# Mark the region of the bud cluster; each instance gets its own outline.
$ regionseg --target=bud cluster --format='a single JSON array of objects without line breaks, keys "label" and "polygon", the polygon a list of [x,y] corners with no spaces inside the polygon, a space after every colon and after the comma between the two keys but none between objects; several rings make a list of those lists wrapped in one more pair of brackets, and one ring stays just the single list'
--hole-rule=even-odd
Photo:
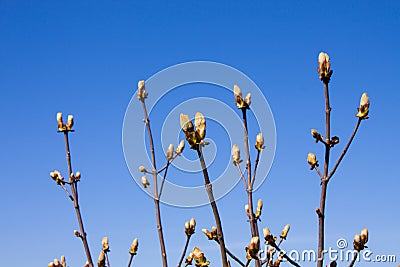
[{"label": "bud cluster", "polygon": [[217,229],[214,225],[211,229],[211,231],[209,231],[206,229],[202,229],[202,232],[206,235],[209,240],[218,240],[217,231]]},{"label": "bud cluster", "polygon": [[353,244],[354,248],[356,251],[360,251],[368,247],[364,245],[368,242],[368,230],[369,229],[365,228],[361,231],[361,234],[356,234],[354,238]]},{"label": "bud cluster", "polygon": [[64,179],[61,174],[58,170],[54,170],[53,172],[50,172],[50,177],[58,184],[56,185],[64,184]]},{"label": "bud cluster", "polygon": [[246,252],[246,256],[248,260],[253,259],[258,259],[258,253],[260,249],[260,244],[259,237],[257,236],[253,237],[252,238],[249,245],[245,248]]},{"label": "bud cluster", "polygon": [[207,144],[204,140],[206,133],[206,121],[202,113],[198,112],[195,115],[195,127],[187,114],[180,114],[180,121],[181,127],[184,133],[185,133],[185,137],[188,142],[191,146],[192,149],[196,149],[198,145],[205,145]]},{"label": "bud cluster", "polygon": [[57,114],[57,120],[58,128],[58,132],[64,132],[73,131],[72,128],[74,124],[74,120],[73,115],[68,115],[67,122],[65,125],[63,122],[62,113],[60,112],[58,113]]},{"label": "bud cluster", "polygon": [[195,233],[195,230],[196,222],[194,218],[191,218],[191,220],[185,223],[185,228],[184,226],[185,232],[185,234],[189,237]]},{"label": "bud cluster", "polygon": [[263,233],[266,246],[267,245],[274,243],[276,240],[277,239],[273,236],[268,227],[264,227],[266,228],[263,228]]},{"label": "bud cluster", "polygon": [[67,267],[66,261],[64,256],[61,256],[60,261],[58,259],[54,259],[53,262],[48,263],[48,267]]},{"label": "bud cluster", "polygon": [[234,85],[234,91],[235,103],[239,109],[249,109],[251,102],[251,95],[249,92],[243,100],[242,93],[242,92],[240,88],[236,85]]},{"label": "bud cluster", "polygon": [[195,261],[195,266],[198,267],[206,267],[210,265],[210,263],[206,258],[204,255],[204,254],[198,247],[194,247],[192,251],[187,258],[185,263],[187,264],[185,265],[191,265],[193,260]]}]

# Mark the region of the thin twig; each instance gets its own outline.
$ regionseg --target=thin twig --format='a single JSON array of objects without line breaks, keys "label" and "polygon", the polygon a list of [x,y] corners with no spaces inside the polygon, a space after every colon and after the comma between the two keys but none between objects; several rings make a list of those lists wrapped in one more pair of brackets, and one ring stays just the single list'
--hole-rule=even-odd
[{"label": "thin twig", "polygon": [[154,147],[153,138],[151,131],[150,123],[147,110],[144,99],[141,99],[142,107],[144,115],[144,120],[146,127],[148,135],[152,162],[152,169],[154,188],[154,198],[153,198],[155,206],[156,213],[157,227],[161,252],[163,267],[168,267],[167,261],[167,257],[164,239],[163,231],[162,227],[160,207],[159,200],[159,195],[157,181],[157,172],[155,155],[155,151]]},{"label": "thin twig", "polygon": [[251,259],[248,259],[246,262],[245,267],[248,267],[251,261]]},{"label": "thin twig", "polygon": [[186,235],[187,238],[186,239],[185,245],[181,255],[181,257],[178,263],[177,267],[180,267],[185,257],[189,243],[191,235]]},{"label": "thin twig", "polygon": [[[242,117],[244,132],[244,142],[246,155],[246,159],[247,181],[247,187],[246,189],[248,197],[248,207],[250,216],[249,221],[252,237],[259,236],[259,233],[257,224],[257,220],[253,211],[253,192],[251,170],[251,163],[249,147],[248,135],[247,114],[247,110],[246,108],[242,108]],[[255,265],[256,267],[260,267],[261,266],[261,262],[259,260],[255,260]]]},{"label": "thin twig", "polygon": [[[89,247],[87,240],[87,235],[84,229],[83,220],[81,214],[79,205],[78,200],[77,181],[73,181],[73,182],[70,186],[73,197],[73,202],[80,230],[81,235],[81,239],[83,243],[89,267],[93,267],[93,263]],[[68,168],[68,177],[71,177],[72,172],[71,155],[69,145],[68,131],[64,131],[64,137],[66,149],[66,156]]]},{"label": "thin twig", "polygon": [[321,179],[324,179],[324,177],[320,171],[317,166],[314,166],[314,168],[319,176],[320,176]]},{"label": "thin twig", "polygon": [[253,188],[256,177],[256,174],[259,162],[260,155],[261,151],[259,150],[257,150],[257,154],[255,162],[255,164],[253,172],[253,177],[251,183],[251,188]]},{"label": "thin twig", "polygon": [[[288,262],[297,267],[300,267],[300,265],[294,261],[288,256],[287,255],[286,253],[282,253],[282,257],[286,259]],[[271,246],[272,246],[279,252],[281,252],[281,249],[274,243],[272,243]]]},{"label": "thin twig", "polygon": [[106,261],[107,263],[107,267],[110,267],[109,258],[108,259],[108,254],[109,253],[105,252]]},{"label": "thin twig", "polygon": [[323,178],[321,184],[320,208],[321,215],[318,216],[319,227],[318,228],[318,258],[317,267],[322,267],[323,265],[324,236],[325,226],[325,207],[327,188],[328,181],[326,179],[328,175],[329,162],[330,154],[330,129],[331,125],[330,120],[330,114],[331,110],[329,98],[329,91],[328,82],[324,82],[325,106],[325,122],[326,132],[325,136],[326,140],[325,150],[324,165]]},{"label": "thin twig", "polygon": [[74,201],[74,199],[71,195],[68,190],[63,183],[60,183],[60,185],[67,194],[68,196],[71,200],[72,201]]},{"label": "thin twig", "polygon": [[172,163],[172,161],[180,154],[175,154],[171,159],[167,160],[167,162],[162,168],[157,171],[157,175],[158,174],[160,173],[168,167],[166,166]]},{"label": "thin twig", "polygon": [[166,178],[167,173],[169,165],[170,165],[170,161],[168,160],[165,170],[161,183],[159,194],[159,198],[161,198],[162,193],[164,185]]},{"label": "thin twig", "polygon": [[228,267],[228,262],[226,252],[226,248],[222,229],[222,225],[217,205],[213,194],[212,185],[210,181],[207,168],[201,149],[201,145],[197,145],[196,149],[201,165],[203,173],[204,178],[205,186],[208,196],[213,213],[217,229],[217,235],[220,247],[220,251],[222,260],[222,266],[224,267]]},{"label": "thin twig", "polygon": [[349,267],[353,267],[358,257],[359,253],[357,250],[356,254],[353,255],[353,258],[349,266]]},{"label": "thin twig", "polygon": [[[238,258],[227,248],[226,247],[226,251],[229,256],[241,266],[243,267],[246,265]],[[219,244],[219,241],[215,239],[214,240],[215,242]]]},{"label": "thin twig", "polygon": [[128,267],[130,267],[133,260],[134,254],[130,254],[130,258],[128,263]]},{"label": "thin twig", "polygon": [[285,239],[281,238],[280,239],[277,245],[279,247],[283,241]]},{"label": "thin twig", "polygon": [[333,176],[344,157],[352,142],[356,134],[362,120],[363,119],[359,118],[351,136],[346,146],[342,152],[338,160],[333,168],[327,177],[328,180]]},{"label": "thin twig", "polygon": [[237,168],[239,172],[241,178],[244,184],[245,188],[247,188],[247,184],[244,176],[239,164],[237,162],[235,165]]}]

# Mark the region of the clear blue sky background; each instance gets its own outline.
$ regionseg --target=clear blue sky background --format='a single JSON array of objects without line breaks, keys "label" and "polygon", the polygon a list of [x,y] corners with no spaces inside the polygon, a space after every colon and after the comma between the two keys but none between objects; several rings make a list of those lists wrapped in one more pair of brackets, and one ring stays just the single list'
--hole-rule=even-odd
[{"label": "clear blue sky background", "polygon": [[[34,1],[0,0],[0,53],[1,175],[0,200],[2,204],[0,226],[2,230],[0,245],[2,266],[44,266],[55,257],[66,256],[70,266],[83,266],[85,259],[81,244],[72,234],[77,225],[73,208],[61,189],[55,186],[47,173],[56,168],[66,172],[63,138],[56,133],[55,113],[59,111],[75,114],[76,130],[71,139],[73,167],[83,173],[80,189],[80,199],[93,257],[97,259],[102,236],[110,237],[112,266],[125,266],[128,260],[128,249],[134,236],[140,239],[139,255],[133,260],[137,266],[161,266],[155,225],[153,203],[132,180],[124,161],[121,142],[122,124],[125,110],[134,92],[138,80],[147,78],[166,67],[191,60],[208,60],[228,64],[248,74],[263,91],[269,102],[275,118],[277,130],[277,148],[275,160],[267,180],[255,194],[255,198],[263,198],[265,205],[261,226],[268,226],[276,235],[287,222],[293,226],[284,249],[312,249],[317,247],[317,220],[315,209],[319,201],[319,184],[317,176],[311,172],[305,160],[308,152],[313,150],[321,158],[322,148],[314,143],[309,134],[310,128],[323,129],[323,90],[316,71],[318,54],[322,49],[331,55],[334,76],[331,84],[333,133],[346,141],[356,122],[354,115],[362,92],[367,90],[371,99],[371,119],[364,123],[343,164],[329,186],[327,205],[327,226],[326,245],[336,248],[336,239],[344,237],[351,243],[354,235],[367,226],[370,230],[369,248],[376,254],[395,254],[400,262],[398,193],[399,105],[398,77],[400,56],[400,1],[218,1]],[[242,211],[246,200],[243,187],[239,186],[219,202],[227,242],[235,253],[244,257],[243,247],[249,242],[249,228]],[[210,208],[182,209],[162,205],[170,266],[176,264],[184,242],[183,223],[192,217],[197,217],[199,228],[209,228],[213,224]],[[208,242],[198,230],[191,244],[201,246],[215,267],[220,264],[216,245]],[[367,266],[393,266],[397,264],[371,263]],[[334,158],[343,146],[344,141],[335,151]],[[315,266],[306,262],[303,266]]]}]

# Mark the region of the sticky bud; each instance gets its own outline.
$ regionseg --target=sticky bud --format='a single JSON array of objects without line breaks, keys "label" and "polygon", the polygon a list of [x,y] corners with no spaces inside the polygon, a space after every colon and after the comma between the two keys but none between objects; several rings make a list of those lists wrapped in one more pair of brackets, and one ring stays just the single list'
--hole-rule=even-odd
[{"label": "sticky bud", "polygon": [[130,248],[129,253],[132,255],[136,255],[137,253],[139,242],[138,244],[138,240],[139,239],[135,238],[132,243]]},{"label": "sticky bud", "polygon": [[367,94],[368,93],[363,93],[360,100],[360,105],[358,109],[358,113],[355,115],[361,119],[368,119],[369,109],[370,103],[369,98]]},{"label": "sticky bud", "polygon": [[177,155],[181,154],[185,146],[185,144],[184,140],[181,140],[176,150],[176,154],[179,154]]},{"label": "sticky bud", "polygon": [[315,154],[314,154],[310,152],[309,154],[308,152],[307,160],[310,166],[310,169],[313,170],[314,168],[319,166]]},{"label": "sticky bud", "polygon": [[139,171],[142,172],[147,172],[146,168],[142,165],[140,166],[139,167]]},{"label": "sticky bud", "polygon": [[261,215],[263,204],[262,199],[259,199],[257,205],[256,213],[255,216],[257,220]]},{"label": "sticky bud", "polygon": [[248,109],[251,102],[251,94],[247,94],[245,99],[243,99],[242,92],[240,88],[236,85],[234,85],[234,91],[235,103],[239,109]]},{"label": "sticky bud", "polygon": [[141,181],[144,188],[147,188],[150,184],[146,177],[147,176],[142,176]]},{"label": "sticky bud", "polygon": [[68,131],[72,130],[72,128],[74,124],[74,122],[73,115],[68,115],[67,124],[65,126],[67,131],[68,129]]},{"label": "sticky bud", "polygon": [[272,243],[275,242],[275,239],[270,231],[268,227],[264,227],[266,228],[263,228],[263,233],[265,241],[265,245],[266,243],[267,245]]},{"label": "sticky bud", "polygon": [[256,137],[256,141],[255,146],[258,151],[262,151],[265,147],[264,146],[264,139],[262,133],[259,133]]},{"label": "sticky bud", "polygon": [[65,257],[63,254],[60,259],[61,261],[61,265],[64,267],[66,267],[67,266]]},{"label": "sticky bud", "polygon": [[235,143],[232,148],[232,156],[233,162],[235,165],[241,163],[242,161],[240,157],[240,150],[239,148]]},{"label": "sticky bud", "polygon": [[190,223],[190,228],[194,230],[196,225],[196,222],[194,218],[191,218]]},{"label": "sticky bud", "polygon": [[290,224],[287,224],[283,229],[280,236],[282,239],[286,239],[287,236],[290,229]]},{"label": "sticky bud", "polygon": [[355,250],[359,251],[363,250],[364,246],[362,242],[361,236],[360,234],[356,234],[354,238],[353,245]]},{"label": "sticky bud", "polygon": [[195,265],[198,266],[205,267],[209,265],[211,263],[207,261],[205,255],[204,257],[204,253],[197,247],[194,247],[191,254],[196,263]]},{"label": "sticky bud", "polygon": [[250,106],[251,104],[251,93],[248,93],[245,98],[244,100],[247,105]]},{"label": "sticky bud", "polygon": [[79,181],[81,177],[81,173],[79,172],[80,171],[76,172],[75,176],[75,180],[78,181]]},{"label": "sticky bud", "polygon": [[259,237],[257,236],[253,237],[252,237],[251,241],[247,248],[246,249],[247,254],[246,256],[248,260],[253,259],[258,259],[258,254],[260,247]]},{"label": "sticky bud", "polygon": [[198,112],[196,112],[195,117],[195,121],[196,131],[198,135],[199,139],[199,141],[204,139],[205,138],[206,130],[206,121],[202,113]]},{"label": "sticky bud", "polygon": [[108,237],[103,237],[102,240],[102,248],[105,253],[109,252],[109,244]]},{"label": "sticky bud", "polygon": [[106,267],[105,260],[105,256],[104,251],[101,251],[98,258],[98,267]]},{"label": "sticky bud", "polygon": [[192,132],[194,131],[194,127],[192,122],[187,114],[180,113],[180,124],[182,129],[185,133],[188,132]]},{"label": "sticky bud", "polygon": [[139,100],[143,101],[147,98],[148,94],[145,89],[145,82],[146,81],[142,80],[138,82],[138,86],[137,97]]},{"label": "sticky bud", "polygon": [[318,66],[319,64],[318,72],[320,75],[320,79],[325,83],[329,83],[332,72],[330,69],[330,59],[329,55],[321,51],[318,57]]},{"label": "sticky bud", "polygon": [[311,133],[312,136],[315,140],[317,144],[318,142],[318,141],[322,140],[322,136],[321,135],[317,130],[313,129],[312,128]]},{"label": "sticky bud", "polygon": [[364,243],[362,244],[366,244],[368,241],[368,230],[369,229],[365,228],[361,231],[361,241]]},{"label": "sticky bud", "polygon": [[62,118],[62,113],[60,112],[58,112],[56,116],[57,120],[58,127],[58,131],[63,131],[65,127],[64,126]]},{"label": "sticky bud", "polygon": [[172,159],[174,150],[174,145],[172,144],[170,144],[167,151],[166,157],[168,160]]}]

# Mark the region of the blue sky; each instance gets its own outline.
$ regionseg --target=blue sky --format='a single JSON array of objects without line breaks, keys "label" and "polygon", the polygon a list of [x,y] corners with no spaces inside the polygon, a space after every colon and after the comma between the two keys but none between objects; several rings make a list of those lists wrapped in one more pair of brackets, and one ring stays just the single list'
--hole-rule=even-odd
[{"label": "blue sky", "polygon": [[[322,85],[316,72],[318,52],[325,51],[330,54],[334,73],[331,84],[332,131],[344,141],[349,137],[356,121],[354,115],[362,92],[367,91],[371,100],[371,119],[364,122],[345,160],[328,187],[326,245],[335,247],[337,238],[346,238],[350,244],[354,235],[367,226],[370,230],[369,248],[376,254],[395,254],[400,261],[398,221],[400,217],[398,209],[398,103],[400,96],[398,85],[400,6],[399,1],[254,1],[250,3],[242,1],[96,1],[16,1],[0,0],[0,88],[2,185],[0,189],[0,199],[3,203],[0,224],[2,231],[0,246],[3,266],[19,266],[28,262],[33,266],[44,266],[55,257],[66,256],[70,266],[82,266],[85,258],[80,242],[72,235],[77,226],[72,206],[61,189],[56,187],[47,174],[54,169],[66,172],[63,138],[56,133],[55,115],[59,111],[76,116],[76,131],[71,138],[73,168],[83,173],[80,188],[80,200],[93,257],[97,258],[103,236],[109,236],[111,249],[110,259],[113,267],[127,264],[129,246],[134,236],[140,239],[139,255],[134,260],[137,265],[161,266],[155,226],[153,203],[134,182],[126,166],[122,149],[122,127],[125,111],[140,79],[146,79],[164,68],[187,61],[204,60],[219,62],[233,67],[248,75],[262,90],[271,108],[276,124],[277,138],[275,159],[268,177],[254,197],[264,199],[264,213],[261,226],[268,226],[276,235],[287,222],[293,225],[285,249],[312,249],[317,247],[317,220],[315,209],[319,201],[319,183],[315,173],[310,172],[305,159],[308,152],[313,150],[321,159],[322,148],[314,143],[309,134],[311,128],[323,130],[324,108]],[[210,228],[213,224],[210,207],[184,209],[163,205],[162,209],[170,265],[176,264],[184,242],[183,223],[193,217],[197,217],[199,228]],[[245,193],[240,183],[232,192],[218,202],[228,244],[239,255],[244,256],[243,248],[249,241],[249,228],[244,216]],[[208,243],[198,229],[191,246],[200,246],[213,263],[219,264],[217,246]],[[334,150],[333,158],[337,157],[343,143]],[[380,266],[392,266],[396,264],[369,263]],[[225,101],[233,106],[233,97]],[[216,141],[224,142],[223,138],[215,136]],[[153,124],[163,123],[155,118]],[[220,152],[231,153],[229,148]],[[189,89],[186,97],[192,97]],[[301,266],[315,266],[307,263]]]}]

